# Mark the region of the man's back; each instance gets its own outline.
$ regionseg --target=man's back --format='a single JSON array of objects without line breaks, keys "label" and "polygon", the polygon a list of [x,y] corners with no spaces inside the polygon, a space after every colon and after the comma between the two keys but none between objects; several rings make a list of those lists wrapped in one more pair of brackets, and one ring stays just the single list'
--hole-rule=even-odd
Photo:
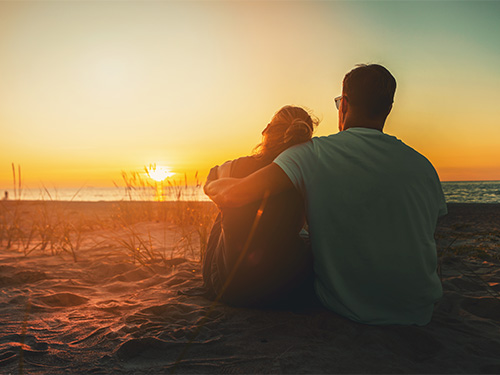
[{"label": "man's back", "polygon": [[352,128],[328,137],[315,138],[309,143],[289,149],[275,160],[306,198],[311,239],[315,260],[316,290],[323,303],[332,310],[355,321],[373,324],[427,324],[431,317],[434,303],[442,294],[441,284],[436,273],[437,260],[434,233],[437,217],[447,212],[440,183],[433,167],[424,157],[395,138],[373,129]]}]

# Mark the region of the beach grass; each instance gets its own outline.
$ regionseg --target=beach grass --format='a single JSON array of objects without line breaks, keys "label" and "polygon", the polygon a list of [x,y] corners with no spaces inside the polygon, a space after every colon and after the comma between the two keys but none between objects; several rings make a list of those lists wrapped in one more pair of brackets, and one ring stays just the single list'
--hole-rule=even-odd
[{"label": "beach grass", "polygon": [[[97,210],[76,210],[75,207],[84,207],[85,202],[60,201],[54,200],[46,188],[42,193],[42,199],[35,201],[23,201],[20,166],[17,174],[13,163],[13,179],[15,187],[15,197],[11,200],[0,201],[0,247],[19,251],[26,257],[35,252],[54,256],[64,253],[69,254],[74,262],[78,261],[83,244],[93,242],[94,246],[107,246],[114,251],[124,251],[129,254],[131,260],[144,265],[157,262],[164,263],[168,260],[177,257],[202,261],[211,227],[217,212],[216,206],[210,202],[190,201],[182,200],[188,188],[186,176],[183,181],[167,181],[166,185],[148,181],[139,172],[122,173],[126,195],[122,201],[101,203],[104,208]],[[154,232],[148,226],[141,226],[142,223],[156,223]],[[168,196],[176,198],[172,201],[165,201],[164,194],[166,189]],[[96,230],[107,233],[102,236],[95,236]],[[152,192],[157,199],[151,200]],[[170,238],[174,232],[175,240]],[[124,188],[117,185],[117,189]]]}]

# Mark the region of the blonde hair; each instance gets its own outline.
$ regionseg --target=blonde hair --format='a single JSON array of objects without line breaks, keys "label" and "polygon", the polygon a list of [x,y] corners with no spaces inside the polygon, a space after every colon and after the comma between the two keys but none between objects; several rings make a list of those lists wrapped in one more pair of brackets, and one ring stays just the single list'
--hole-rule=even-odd
[{"label": "blonde hair", "polygon": [[304,109],[300,107],[287,105],[283,107],[275,113],[271,121],[262,132],[262,141],[254,150],[254,155],[260,159],[273,160],[283,151],[291,146],[309,141],[312,137],[315,127],[319,125],[319,120]]}]

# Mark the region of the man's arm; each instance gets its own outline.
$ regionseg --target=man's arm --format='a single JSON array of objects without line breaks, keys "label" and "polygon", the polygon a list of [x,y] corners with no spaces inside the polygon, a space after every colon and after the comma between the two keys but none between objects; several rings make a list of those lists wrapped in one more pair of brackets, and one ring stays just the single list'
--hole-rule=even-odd
[{"label": "man's arm", "polygon": [[266,195],[273,195],[294,187],[293,183],[282,169],[276,163],[272,163],[265,167],[244,178],[223,178],[216,180],[207,182],[204,188],[204,192],[220,207],[238,207],[255,201],[261,199]]}]

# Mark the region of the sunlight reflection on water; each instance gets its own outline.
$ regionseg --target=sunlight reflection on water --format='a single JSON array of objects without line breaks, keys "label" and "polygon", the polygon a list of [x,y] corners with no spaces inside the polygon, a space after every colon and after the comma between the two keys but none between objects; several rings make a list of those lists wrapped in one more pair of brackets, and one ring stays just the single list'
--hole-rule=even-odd
[{"label": "sunlight reflection on water", "polygon": [[[131,189],[111,187],[84,187],[82,188],[57,188],[37,189],[31,188],[23,189],[21,197],[24,200],[36,200],[87,201],[126,201],[130,200],[139,201],[154,201],[159,199],[154,188],[139,188]],[[172,188],[163,186],[163,200],[168,201],[182,200],[193,201],[207,201],[209,200],[204,193],[201,186],[186,186]],[[9,192],[9,198],[15,199],[15,195],[13,189],[2,189]]]},{"label": "sunlight reflection on water", "polygon": [[448,203],[500,203],[500,181],[474,181],[472,182],[443,182],[442,185],[445,196]]}]

